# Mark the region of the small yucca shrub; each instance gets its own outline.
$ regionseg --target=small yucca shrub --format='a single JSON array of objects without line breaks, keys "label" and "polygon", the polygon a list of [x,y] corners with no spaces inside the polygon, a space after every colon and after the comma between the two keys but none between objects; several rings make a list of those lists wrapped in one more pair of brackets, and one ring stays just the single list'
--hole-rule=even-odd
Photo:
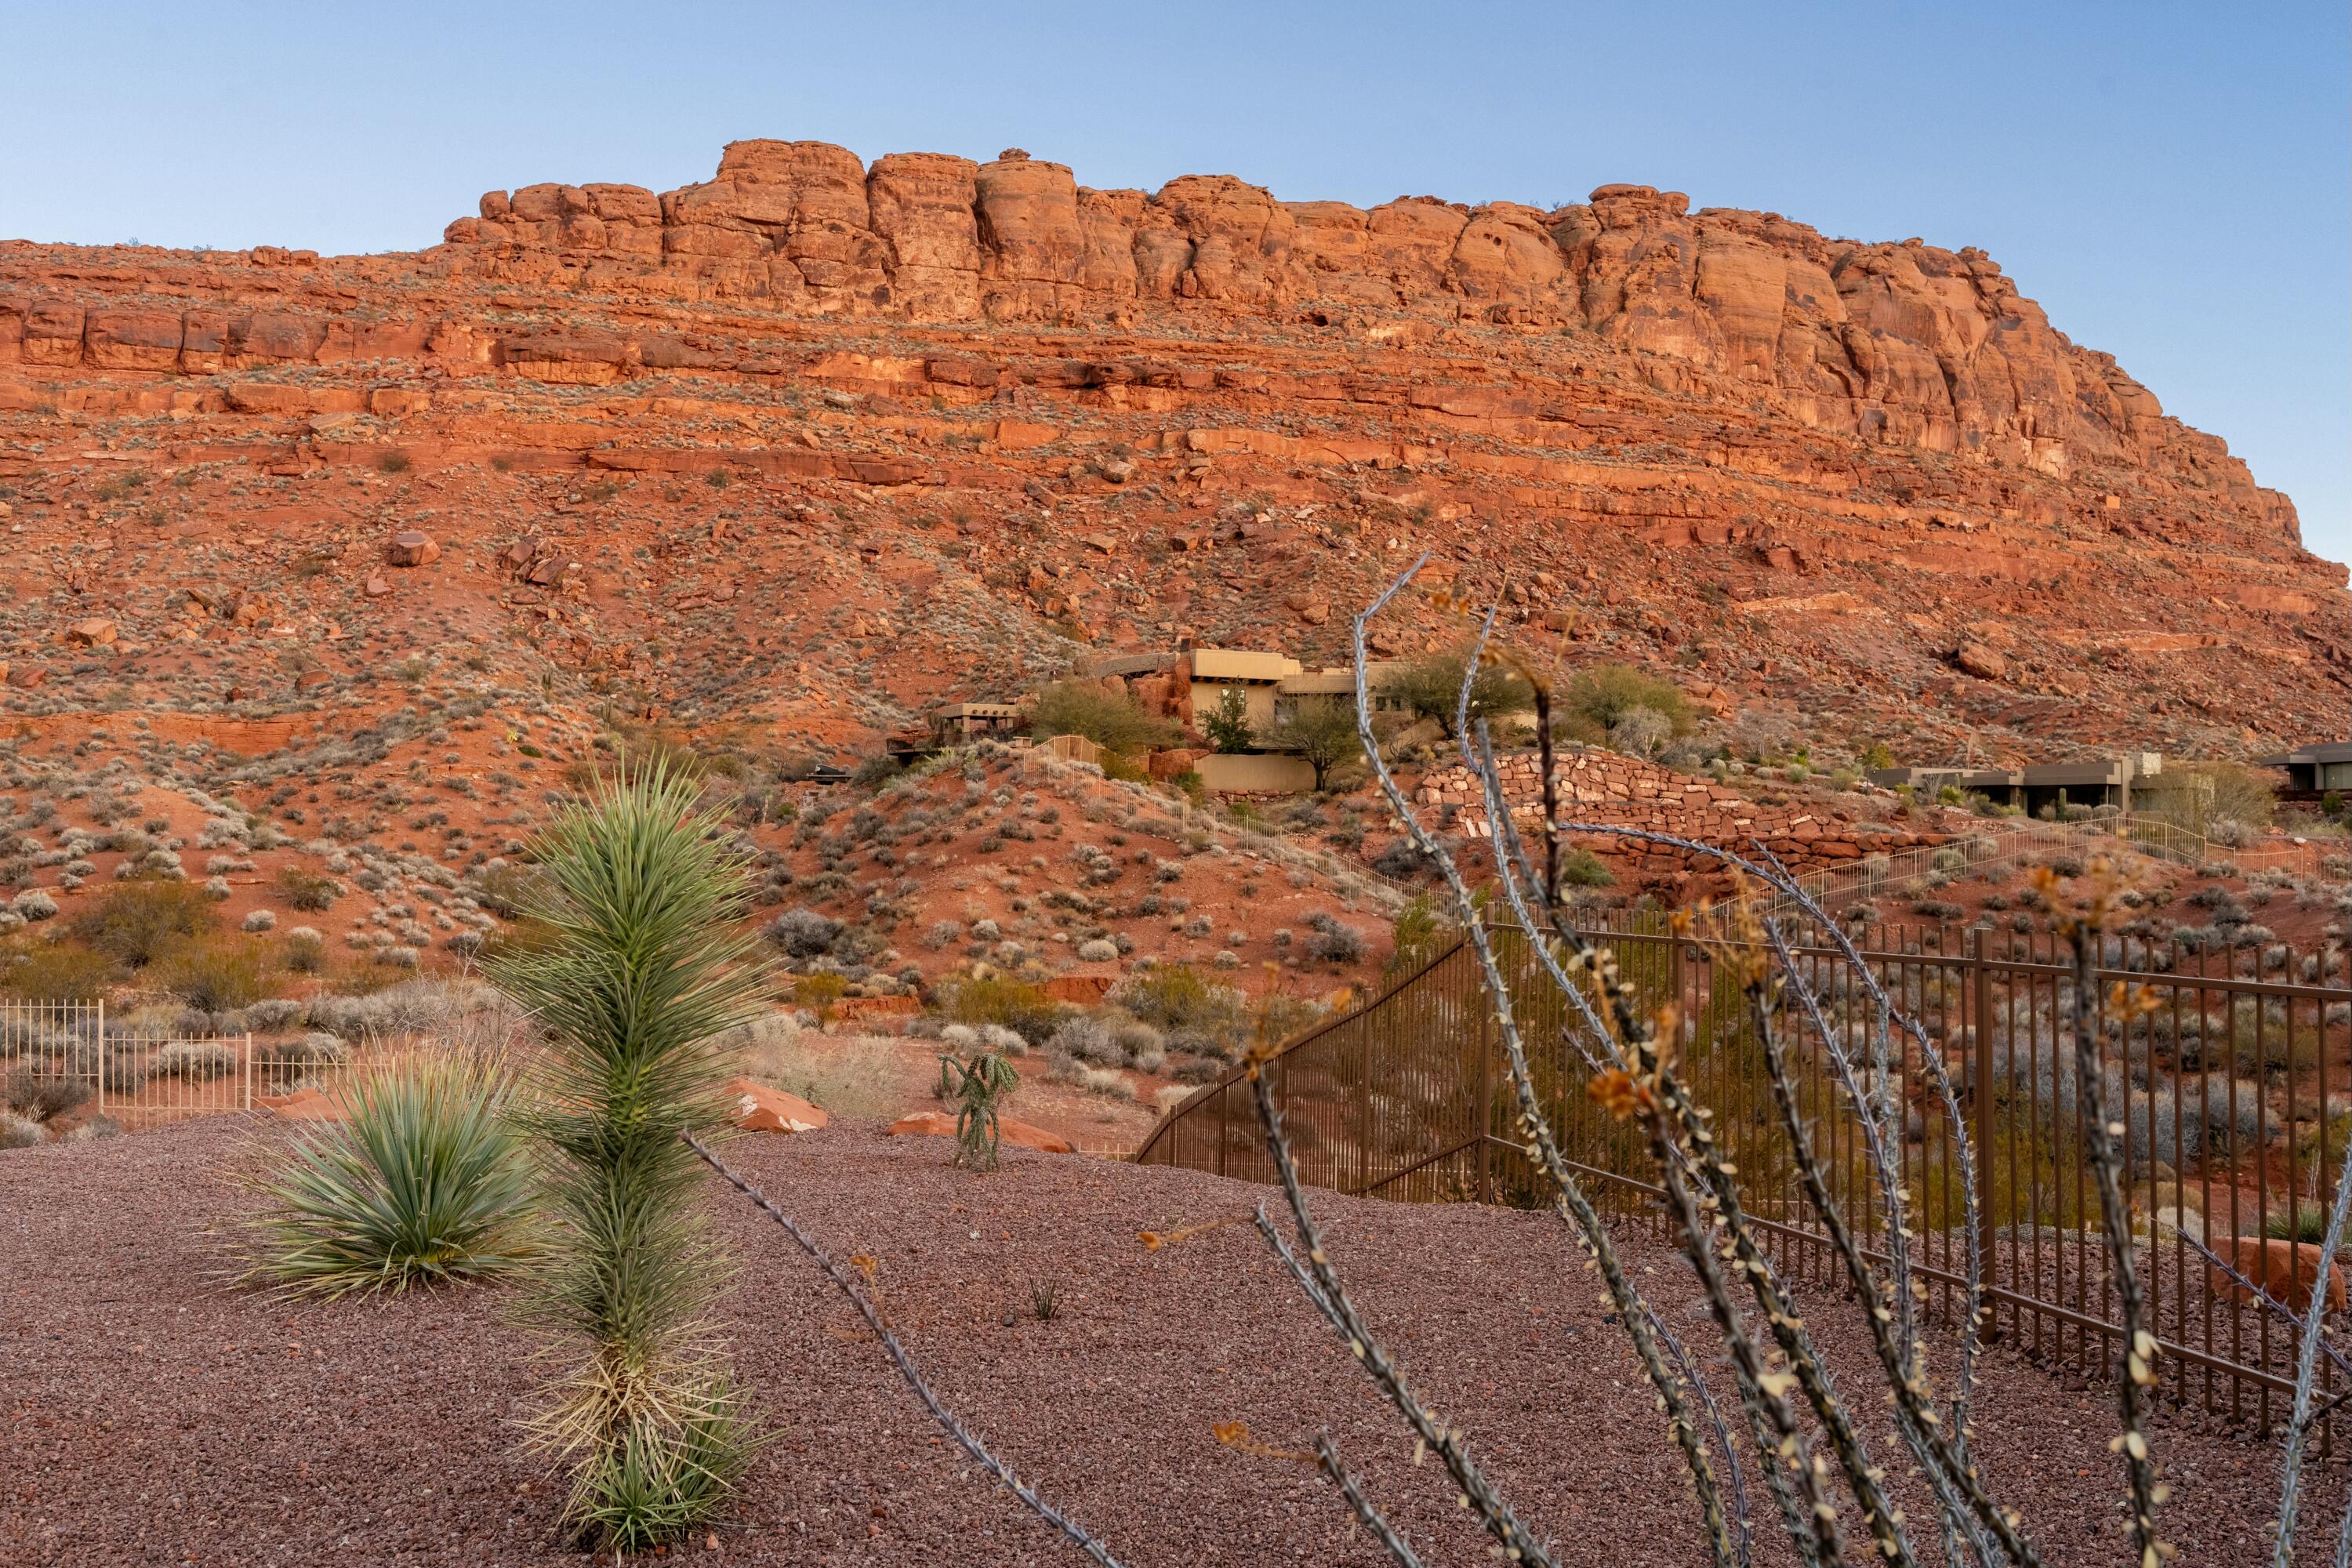
[{"label": "small yucca shrub", "polygon": [[489,1277],[513,1268],[530,1250],[523,1225],[531,1193],[531,1170],[511,1123],[514,1089],[510,1075],[478,1060],[419,1053],[361,1077],[343,1091],[348,1119],[303,1134],[278,1152],[255,1184],[268,1202],[248,1224],[249,1278],[296,1294],[328,1297]]},{"label": "small yucca shrub", "polygon": [[530,910],[544,940],[501,949],[486,962],[491,979],[528,1011],[548,1044],[528,1125],[539,1154],[555,1239],[526,1306],[562,1362],[532,1435],[571,1471],[564,1522],[575,1539],[625,1553],[656,1545],[713,1515],[748,1464],[757,1440],[709,1313],[729,1270],[695,1205],[702,1167],[680,1134],[719,1125],[730,1062],[714,1038],[759,1015],[769,983],[752,939],[740,931],[748,880],[720,821],[696,810],[697,784],[657,764],[596,783],[592,798],[557,814],[536,847],[542,879]]}]

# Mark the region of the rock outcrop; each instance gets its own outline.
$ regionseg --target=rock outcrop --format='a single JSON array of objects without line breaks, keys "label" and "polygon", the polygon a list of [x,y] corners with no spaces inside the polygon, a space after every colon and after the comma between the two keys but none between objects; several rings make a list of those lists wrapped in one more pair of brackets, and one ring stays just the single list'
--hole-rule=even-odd
[{"label": "rock outcrop", "polygon": [[[1074,321],[1117,315],[1132,303],[1200,302],[1247,312],[1327,307],[1424,311],[1512,325],[1579,326],[1658,363],[1658,378],[1710,377],[1769,391],[1801,423],[1892,444],[1979,454],[2059,472],[2074,454],[2141,451],[2162,416],[2157,399],[2104,355],[2072,345],[1982,251],[1834,239],[1776,214],[1707,208],[1693,214],[1682,194],[1614,184],[1559,210],[1406,197],[1366,210],[1334,202],[1286,202],[1232,175],[1181,176],[1153,193],[1082,187],[1069,168],[1011,149],[985,165],[941,154],[887,154],[867,168],[845,149],[818,142],[730,143],[713,180],[656,195],[637,186],[538,184],[482,196],[478,215],[448,225],[446,247],[494,276],[607,287],[663,279],[714,298],[769,300],[811,312],[940,321]],[[117,312],[84,331],[98,363],[169,366],[181,343],[157,312]]]}]

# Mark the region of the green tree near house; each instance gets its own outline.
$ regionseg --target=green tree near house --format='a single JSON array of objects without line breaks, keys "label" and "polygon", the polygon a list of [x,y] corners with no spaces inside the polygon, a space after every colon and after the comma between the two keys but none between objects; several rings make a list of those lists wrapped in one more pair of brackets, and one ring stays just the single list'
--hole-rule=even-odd
[{"label": "green tree near house", "polygon": [[1256,737],[1248,718],[1245,696],[1239,687],[1229,686],[1223,689],[1217,708],[1203,720],[1203,729],[1213,749],[1220,753],[1237,753],[1248,751],[1255,742]]},{"label": "green tree near house", "polygon": [[[1412,662],[1382,682],[1381,693],[1412,714],[1435,721],[1448,740],[1454,739],[1459,693],[1468,664],[1468,649],[1435,654]],[[1468,713],[1474,727],[1481,719],[1491,722],[1510,714],[1526,711],[1534,706],[1534,693],[1525,678],[1492,658],[1481,662],[1472,681]]]},{"label": "green tree near house", "polygon": [[1144,710],[1135,700],[1087,681],[1066,680],[1048,686],[1039,696],[1031,717],[1031,733],[1041,740],[1062,734],[1079,734],[1111,752],[1123,755],[1172,743],[1176,738],[1172,726]]},{"label": "green tree near house", "polygon": [[1315,791],[1323,792],[1336,772],[1362,758],[1362,744],[1355,717],[1353,699],[1344,702],[1324,702],[1306,705],[1276,727],[1271,738],[1275,744],[1297,754],[1313,769]]}]

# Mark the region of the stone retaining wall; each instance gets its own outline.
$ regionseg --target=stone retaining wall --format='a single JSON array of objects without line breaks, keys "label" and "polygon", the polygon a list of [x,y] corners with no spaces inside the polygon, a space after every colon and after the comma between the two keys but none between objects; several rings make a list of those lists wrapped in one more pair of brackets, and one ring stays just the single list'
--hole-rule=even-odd
[{"label": "stone retaining wall", "polygon": [[[1947,835],[1861,823],[1822,802],[1800,800],[1776,805],[1752,799],[1731,787],[1620,754],[1588,749],[1557,758],[1556,781],[1562,819],[1644,829],[1750,853],[1759,841],[1798,874],[1880,853],[1941,843]],[[1681,886],[1695,874],[1720,882],[1717,862],[1691,852],[1644,845],[1605,835],[1574,835],[1568,842],[1604,858],[1622,883]],[[1412,793],[1415,805],[1442,812],[1452,806],[1451,831],[1479,840],[1490,836],[1482,787],[1467,768],[1456,767],[1425,776]],[[1540,826],[1540,759],[1528,752],[1499,758],[1504,792],[1524,836]]]}]

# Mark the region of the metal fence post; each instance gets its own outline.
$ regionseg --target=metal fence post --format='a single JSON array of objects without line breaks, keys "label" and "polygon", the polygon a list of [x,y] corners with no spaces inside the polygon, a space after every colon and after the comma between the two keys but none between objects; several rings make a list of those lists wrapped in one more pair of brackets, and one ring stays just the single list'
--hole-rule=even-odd
[{"label": "metal fence post", "polygon": [[1493,1076],[1492,1064],[1497,1000],[1486,993],[1482,984],[1477,992],[1481,998],[1476,1098],[1478,1139],[1475,1156],[1476,1191],[1481,1204],[1492,1202],[1490,1160]]},{"label": "metal fence post", "polygon": [[245,1037],[245,1047],[243,1068],[243,1110],[248,1112],[253,1109],[252,1089],[252,1075],[254,1060],[253,1035],[248,1030]]},{"label": "metal fence post", "polygon": [[96,1003],[96,1015],[97,1020],[95,1058],[97,1065],[97,1078],[96,1097],[99,1115],[103,1116],[105,1112],[105,1101],[107,1055],[104,999],[100,996]]},{"label": "metal fence post", "polygon": [[[1975,1100],[1974,1137],[1976,1147],[1975,1176],[1981,1279],[1985,1288],[1992,1285],[1995,1267],[1994,1168],[1997,1152],[1992,1041],[1993,1011],[1989,933],[1982,926],[1973,929],[1968,960],[1973,972],[1970,988],[1974,1018],[1972,1093]],[[1997,1313],[1981,1326],[1987,1340],[1993,1338]]]}]

